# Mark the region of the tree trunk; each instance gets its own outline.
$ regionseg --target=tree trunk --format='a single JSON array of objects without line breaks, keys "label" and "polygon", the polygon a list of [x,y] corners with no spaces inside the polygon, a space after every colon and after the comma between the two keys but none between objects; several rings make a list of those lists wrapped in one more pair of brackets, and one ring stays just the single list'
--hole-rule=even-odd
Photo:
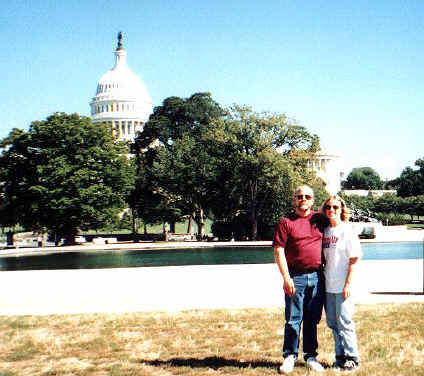
[{"label": "tree trunk", "polygon": [[251,237],[250,240],[256,240],[257,238],[257,215],[256,211],[257,197],[257,181],[255,181],[250,183],[250,216],[251,229],[250,233]]},{"label": "tree trunk", "polygon": [[200,240],[204,238],[205,234],[204,228],[203,209],[201,208],[197,210],[196,209],[196,214],[195,221],[197,225],[198,229],[198,239]]},{"label": "tree trunk", "polygon": [[72,229],[71,229],[65,234],[64,239],[64,245],[74,245],[75,243],[75,237],[76,237],[78,233],[78,229],[76,228]]},{"label": "tree trunk", "polygon": [[58,234],[56,232],[54,235],[54,242],[56,247],[59,246],[60,240],[60,238]]},{"label": "tree trunk", "polygon": [[148,233],[148,226],[145,222],[144,224],[144,235],[147,235]]},{"label": "tree trunk", "polygon": [[254,207],[253,209],[252,207],[250,215],[251,229],[250,234],[251,232],[251,239],[249,240],[257,240],[257,218]]},{"label": "tree trunk", "polygon": [[192,233],[192,214],[191,216],[190,214],[189,219],[187,230],[187,233],[191,235]]},{"label": "tree trunk", "polygon": [[9,233],[8,231],[6,235],[7,237],[7,246],[11,246],[11,247],[15,246],[15,233],[13,231],[9,231]]},{"label": "tree trunk", "polygon": [[174,220],[172,223],[171,221],[170,228],[170,232],[172,233],[176,233],[176,223]]},{"label": "tree trunk", "polygon": [[138,239],[137,238],[137,225],[136,210],[135,212],[134,208],[131,208],[132,220],[132,228],[133,240],[135,243]]}]

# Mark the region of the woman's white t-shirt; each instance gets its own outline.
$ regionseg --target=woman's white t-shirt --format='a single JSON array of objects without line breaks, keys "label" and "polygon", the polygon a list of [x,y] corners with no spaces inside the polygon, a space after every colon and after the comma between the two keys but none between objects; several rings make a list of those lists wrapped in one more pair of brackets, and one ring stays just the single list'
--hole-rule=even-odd
[{"label": "woman's white t-shirt", "polygon": [[324,231],[323,242],[323,252],[325,260],[325,266],[324,270],[326,286],[326,292],[333,293],[342,293],[348,272],[349,259],[358,257],[359,259],[362,255],[362,252],[358,236],[353,230],[350,224],[345,222],[341,222],[337,226],[333,227],[328,226]]}]

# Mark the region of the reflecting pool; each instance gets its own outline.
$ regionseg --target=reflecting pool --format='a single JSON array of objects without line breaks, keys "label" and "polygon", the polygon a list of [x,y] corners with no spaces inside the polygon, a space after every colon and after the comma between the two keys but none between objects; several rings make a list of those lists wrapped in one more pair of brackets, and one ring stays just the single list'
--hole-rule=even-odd
[{"label": "reflecting pool", "polygon": [[[25,270],[77,269],[123,268],[132,267],[167,266],[198,265],[243,264],[261,264],[274,262],[273,249],[269,246],[245,246],[227,245],[229,246],[188,248],[166,248],[108,251],[104,250],[83,252],[60,252],[43,255],[13,256],[6,256],[0,257],[0,271]],[[412,259],[423,259],[423,242],[403,242],[401,243],[367,243],[362,245],[365,260]]]},{"label": "reflecting pool", "polygon": [[365,260],[369,260],[412,259],[423,259],[423,242],[399,242],[397,243],[368,243],[362,244],[362,248],[364,256],[363,259]]}]

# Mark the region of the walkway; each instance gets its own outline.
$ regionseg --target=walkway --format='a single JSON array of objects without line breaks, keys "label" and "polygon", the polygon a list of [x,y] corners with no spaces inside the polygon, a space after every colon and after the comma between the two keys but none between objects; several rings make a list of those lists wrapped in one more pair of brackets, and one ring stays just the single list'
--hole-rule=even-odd
[{"label": "walkway", "polygon": [[[176,266],[164,267],[32,271],[16,271],[0,272],[0,315],[35,315],[102,312],[111,313],[146,311],[171,311],[191,309],[225,309],[283,307],[284,303],[282,279],[275,264],[247,265]],[[368,260],[361,262],[357,277],[357,299],[359,304],[371,304],[383,302],[424,302],[423,287],[423,260]],[[80,247],[6,250],[1,251],[1,255],[14,254],[77,251]],[[101,246],[83,246],[84,250],[108,249],[143,248],[147,246],[158,247],[170,244],[156,244],[132,243]],[[396,240],[422,240],[424,231],[398,232]],[[174,247],[194,245],[197,243],[174,243]],[[202,243],[203,246],[213,246],[217,243]]]},{"label": "walkway", "polygon": [[[102,312],[111,313],[146,311],[169,311],[193,309],[220,309],[281,307],[284,305],[282,279],[275,264],[254,265],[184,266],[108,269],[29,271],[0,272],[0,315],[34,315]],[[358,276],[358,303],[400,302],[417,301],[424,302],[424,295],[394,294],[392,293],[422,293],[423,269],[422,260],[362,261]],[[370,294],[370,292],[389,293],[393,294]]]}]

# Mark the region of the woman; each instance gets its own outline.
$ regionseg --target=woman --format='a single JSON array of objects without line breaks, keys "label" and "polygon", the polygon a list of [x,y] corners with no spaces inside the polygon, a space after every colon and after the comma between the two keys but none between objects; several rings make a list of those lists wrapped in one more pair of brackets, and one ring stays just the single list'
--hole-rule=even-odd
[{"label": "woman", "polygon": [[327,324],[332,331],[335,343],[335,350],[336,360],[332,368],[349,371],[357,369],[359,365],[359,357],[355,325],[353,321],[354,303],[352,296],[352,281],[355,267],[357,262],[362,255],[359,239],[348,222],[349,217],[347,208],[344,200],[337,196],[330,196],[323,203],[322,210],[329,222],[329,226],[325,228],[323,240],[323,252],[325,263],[324,269],[326,288],[326,296],[325,305]]}]

